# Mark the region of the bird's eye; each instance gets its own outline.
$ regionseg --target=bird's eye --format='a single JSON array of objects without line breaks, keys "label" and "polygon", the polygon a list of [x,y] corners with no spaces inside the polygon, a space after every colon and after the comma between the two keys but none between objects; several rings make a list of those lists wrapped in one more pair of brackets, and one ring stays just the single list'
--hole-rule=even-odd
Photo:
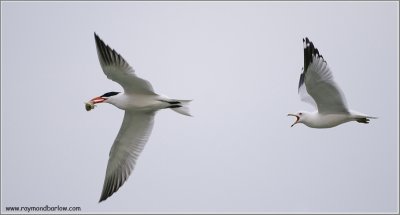
[{"label": "bird's eye", "polygon": [[299,115],[302,115],[302,113],[299,113]]}]

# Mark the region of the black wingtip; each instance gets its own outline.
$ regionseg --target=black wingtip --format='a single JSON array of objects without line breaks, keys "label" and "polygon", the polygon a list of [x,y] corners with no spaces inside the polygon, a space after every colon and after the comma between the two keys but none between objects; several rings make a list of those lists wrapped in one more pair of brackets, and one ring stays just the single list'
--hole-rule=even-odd
[{"label": "black wingtip", "polygon": [[116,54],[114,50],[112,49],[107,45],[104,42],[96,33],[94,33],[95,41],[98,52],[99,58],[101,58],[104,64],[109,65],[107,64],[111,64],[116,57],[115,56]]},{"label": "black wingtip", "polygon": [[99,36],[98,37],[98,33],[97,35],[95,31],[94,33],[95,41],[98,42],[102,41],[101,40]]},{"label": "black wingtip", "polygon": [[310,43],[309,39],[306,37],[307,38],[303,39],[304,56],[304,71],[307,71],[308,67],[312,62],[312,58],[313,48],[314,48],[312,42]]},{"label": "black wingtip", "polygon": [[98,203],[100,203],[104,201],[110,197],[111,195],[112,197],[113,192],[110,193],[110,191],[106,192],[104,192],[104,189],[103,191],[100,198]]},{"label": "black wingtip", "polygon": [[310,41],[308,37],[304,37],[306,38],[303,38],[304,59],[304,65],[301,76],[300,77],[298,88],[298,92],[299,91],[302,84],[304,84],[305,76],[307,72],[309,65],[312,64],[314,56],[315,57],[321,58],[323,59],[322,55],[320,55],[318,49],[314,47],[313,42]]},{"label": "black wingtip", "polygon": [[98,203],[100,203],[107,199],[107,197],[104,197],[102,196],[99,201]]},{"label": "black wingtip", "polygon": [[97,46],[99,46],[101,42],[101,40],[99,36],[95,33],[94,34],[95,42]]},{"label": "black wingtip", "polygon": [[308,39],[308,37],[304,37],[306,38],[303,38],[304,58],[304,71],[307,71],[308,66],[313,62],[313,57],[321,58],[324,62],[326,62],[322,55],[320,54],[318,49],[314,46],[313,42]]}]

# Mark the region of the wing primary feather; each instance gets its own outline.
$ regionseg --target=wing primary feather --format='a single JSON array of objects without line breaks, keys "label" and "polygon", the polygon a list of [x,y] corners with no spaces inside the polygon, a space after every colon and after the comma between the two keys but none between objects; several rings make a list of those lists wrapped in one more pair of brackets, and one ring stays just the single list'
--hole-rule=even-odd
[{"label": "wing primary feather", "polygon": [[111,192],[115,192],[118,188],[117,183],[117,175],[115,174],[113,174],[112,179],[112,183],[110,184],[112,184],[111,188]]},{"label": "wing primary feather", "polygon": [[110,51],[108,46],[104,44],[106,43],[102,42],[102,47],[104,51],[105,55],[105,57],[107,60],[107,65],[111,65],[112,64],[112,60]]},{"label": "wing primary feather", "polygon": [[102,194],[100,198],[99,202],[101,202],[107,199],[109,195],[108,196],[109,191],[108,193],[108,189],[110,182],[111,181],[106,181],[103,188]]},{"label": "wing primary feather", "polygon": [[298,86],[298,93],[300,91],[300,87],[304,84],[304,77],[305,77],[304,73],[305,72],[301,73]]},{"label": "wing primary feather", "polygon": [[105,64],[106,65],[113,65],[111,64],[123,65],[124,60],[122,58],[116,51],[107,45],[95,34],[96,42],[98,48],[100,52],[101,57]]},{"label": "wing primary feather", "polygon": [[108,58],[106,47],[103,41],[98,37],[97,38],[97,46],[99,50],[100,56],[104,64],[104,65],[108,65],[110,64],[109,57]]},{"label": "wing primary feather", "polygon": [[95,39],[96,45],[99,55],[100,59],[101,57],[101,62],[106,63],[106,59],[104,57],[104,52],[102,47],[102,43],[101,45],[102,41],[101,40],[95,32]]},{"label": "wing primary feather", "polygon": [[308,67],[312,62],[312,46],[313,48],[312,42],[310,45],[310,42],[306,36],[305,41],[303,38],[304,55],[304,72],[306,72],[308,68]]},{"label": "wing primary feather", "polygon": [[103,71],[106,76],[110,79],[120,84],[124,89],[126,93],[138,94],[153,95],[157,95],[154,91],[150,83],[146,80],[141,78],[136,75],[134,70],[120,54],[109,46],[110,45],[105,44],[103,40],[95,33],[94,34],[97,51],[98,57]]},{"label": "wing primary feather", "polygon": [[112,61],[117,64],[118,64],[117,57],[117,55],[115,51],[113,49],[112,54]]}]

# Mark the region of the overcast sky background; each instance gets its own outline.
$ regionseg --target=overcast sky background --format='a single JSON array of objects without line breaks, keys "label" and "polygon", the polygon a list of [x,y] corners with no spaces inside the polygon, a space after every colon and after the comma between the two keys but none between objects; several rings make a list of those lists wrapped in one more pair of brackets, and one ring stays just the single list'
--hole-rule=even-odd
[{"label": "overcast sky background", "polygon": [[[238,213],[261,212],[398,212],[398,149],[399,7],[399,2],[117,2],[1,2],[1,108],[2,211],[9,206],[80,206],[83,212],[234,212]],[[84,102],[109,91],[121,91],[122,87],[106,78],[101,69],[97,56],[93,34],[95,32],[125,58],[141,77],[150,81],[158,93],[181,99],[192,99],[191,108],[194,117],[187,117],[168,110],[158,112],[152,134],[131,176],[118,192],[104,202],[98,204],[103,184],[109,151],[122,122],[123,112],[110,104],[100,105],[89,113],[84,108]],[[298,80],[303,66],[303,49],[302,38],[308,36],[328,63],[339,86],[343,89],[351,109],[379,117],[368,125],[350,122],[331,129],[312,129],[301,124],[290,128],[295,119],[285,115],[302,110],[314,110],[306,103],[301,102],[297,93]]]}]

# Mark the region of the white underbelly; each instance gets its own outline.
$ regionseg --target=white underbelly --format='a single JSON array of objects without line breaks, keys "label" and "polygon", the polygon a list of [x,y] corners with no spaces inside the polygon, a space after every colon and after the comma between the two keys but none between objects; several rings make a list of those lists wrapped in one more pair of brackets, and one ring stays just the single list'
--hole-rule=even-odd
[{"label": "white underbelly", "polygon": [[326,115],[319,115],[318,118],[307,123],[306,125],[313,128],[329,128],[334,127],[347,122],[351,121],[351,119],[350,115],[346,114],[328,114]]},{"label": "white underbelly", "polygon": [[118,97],[118,100],[111,104],[113,104],[117,107],[124,110],[143,111],[154,111],[168,107],[168,103],[167,103],[160,101],[157,95],[125,95],[125,94]]}]

